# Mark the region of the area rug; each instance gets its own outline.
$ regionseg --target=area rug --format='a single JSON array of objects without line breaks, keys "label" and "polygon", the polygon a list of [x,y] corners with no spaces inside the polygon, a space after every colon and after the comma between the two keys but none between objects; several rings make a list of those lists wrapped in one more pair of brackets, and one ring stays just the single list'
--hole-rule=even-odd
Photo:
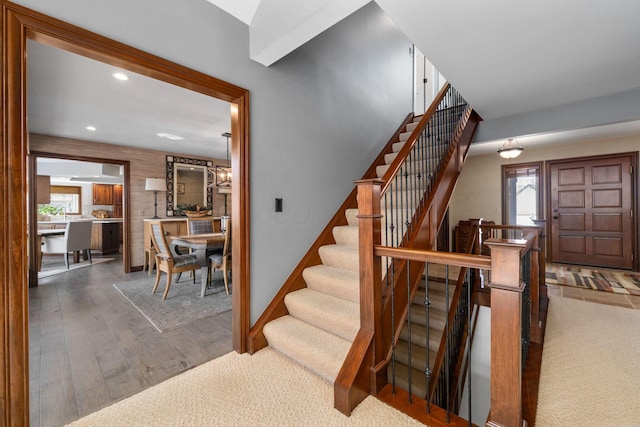
[{"label": "area rug", "polygon": [[564,285],[623,294],[640,295],[640,274],[628,271],[607,269],[600,269],[592,267],[587,267],[556,264],[547,264],[546,269],[546,283],[551,284]]},{"label": "area rug", "polygon": [[368,396],[348,417],[334,408],[334,394],[333,385],[268,347],[252,355],[232,352],[177,376],[70,424],[73,427],[124,427],[135,426],[139,427],[246,426],[306,426],[310,427],[345,426],[369,427],[374,426],[423,426],[423,424],[389,406],[372,396]]},{"label": "area rug", "polygon": [[44,269],[38,272],[38,278],[44,278],[64,273],[78,269],[92,266],[92,265],[107,262],[113,261],[115,258],[94,258],[91,264],[88,260],[77,263],[71,263],[68,270],[64,265],[64,261],[65,260],[61,259],[62,266],[50,268],[44,267]]},{"label": "area rug", "polygon": [[544,346],[541,365],[536,427],[579,426],[615,427],[640,426],[640,310],[636,310],[559,297],[550,296]]},{"label": "area rug", "polygon": [[205,318],[227,311],[231,309],[231,295],[227,295],[225,290],[221,272],[214,272],[211,287],[207,289],[204,299],[200,297],[201,289],[199,272],[196,277],[196,284],[185,272],[178,283],[175,279],[178,275],[174,276],[169,293],[166,300],[162,299],[167,277],[163,274],[157,292],[152,294],[153,287],[155,280],[155,276],[151,276],[138,280],[114,284],[114,286],[135,308],[141,312],[158,331],[163,332],[191,324]]}]

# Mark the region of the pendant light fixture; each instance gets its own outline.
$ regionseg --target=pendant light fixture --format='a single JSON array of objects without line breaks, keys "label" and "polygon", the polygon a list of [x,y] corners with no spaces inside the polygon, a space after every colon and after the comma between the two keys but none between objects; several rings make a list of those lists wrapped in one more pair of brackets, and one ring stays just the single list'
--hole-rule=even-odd
[{"label": "pendant light fixture", "polygon": [[218,190],[219,193],[231,193],[232,177],[232,173],[230,163],[230,141],[231,133],[226,132],[221,135],[227,138],[227,152],[226,156],[227,166],[215,166],[214,176],[215,182],[215,186]]},{"label": "pendant light fixture", "polygon": [[498,149],[497,151],[501,157],[508,159],[517,158],[525,149],[519,145],[513,138],[509,138],[503,145],[502,148]]}]

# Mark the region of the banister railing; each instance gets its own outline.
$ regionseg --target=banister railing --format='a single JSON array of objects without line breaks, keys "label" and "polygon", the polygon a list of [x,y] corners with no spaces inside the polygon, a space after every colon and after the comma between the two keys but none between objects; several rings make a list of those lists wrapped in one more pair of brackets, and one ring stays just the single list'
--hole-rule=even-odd
[{"label": "banister railing", "polygon": [[[522,425],[521,378],[528,341],[527,337],[529,312],[527,292],[530,267],[528,263],[535,248],[535,233],[526,233],[526,239],[490,239],[485,243],[490,246],[491,256],[477,255],[376,246],[373,253],[374,257],[386,257],[396,262],[400,260],[417,262],[425,264],[440,264],[485,270],[490,272],[491,308],[492,321],[491,326],[492,346],[491,359],[491,407],[488,425]],[[463,383],[453,379],[445,370],[444,381],[446,407],[441,407],[431,403],[430,399],[421,399],[414,396],[396,393],[389,384],[390,389],[381,393],[387,403],[404,410],[426,422],[434,422],[432,411],[436,406],[436,414],[446,414],[446,421],[457,425],[462,421],[449,405],[450,397],[456,384]],[[473,307],[471,300],[472,287],[468,286],[465,290],[467,297],[460,302],[466,306],[463,312],[470,326]],[[458,343],[445,339],[447,346],[461,346],[464,350],[465,358],[469,358],[471,351],[471,333],[466,333],[464,343]],[[462,365],[468,369],[472,363],[467,359]],[[468,282],[473,276],[469,273],[465,275]],[[459,376],[468,376],[468,372],[459,372]],[[409,401],[401,401],[395,396],[401,396]],[[470,401],[468,407],[473,407]]]},{"label": "banister railing", "polygon": [[[528,263],[527,271],[522,274],[528,278],[530,285],[528,290],[530,303],[530,317],[528,321],[530,325],[530,338],[533,342],[542,343],[543,328],[540,313],[540,302],[541,298],[546,298],[547,293],[545,284],[546,256],[546,245],[545,220],[535,220],[536,225],[505,225],[481,223],[479,227],[478,240],[482,246],[485,239],[524,239],[530,242],[531,248],[526,248],[534,251],[536,256],[531,256]],[[483,252],[478,248],[477,253]]]},{"label": "banister railing", "polygon": [[395,247],[405,246],[425,208],[427,198],[443,170],[440,165],[452,148],[450,142],[460,135],[465,122],[460,120],[465,113],[470,114],[465,99],[449,84],[445,84],[429,109],[424,114],[414,130],[398,153],[382,178],[383,182],[381,202],[384,218],[382,239],[387,245]]},{"label": "banister railing", "polygon": [[[361,327],[334,384],[334,406],[347,415],[367,394],[376,393],[386,384],[386,366],[389,349],[388,342],[399,333],[399,323],[403,315],[397,316],[393,325],[382,323],[382,319],[390,319],[393,310],[400,314],[407,311],[410,296],[422,276],[420,268],[411,268],[411,260],[401,260],[397,269],[373,255],[374,244],[420,248],[433,248],[440,223],[444,217],[449,200],[480,119],[448,83],[422,118],[381,179],[358,180],[359,234]],[[402,291],[396,293],[396,299],[392,303],[388,284],[393,282]],[[387,278],[387,285],[382,286],[382,271]],[[390,282],[389,277],[399,278]]]}]

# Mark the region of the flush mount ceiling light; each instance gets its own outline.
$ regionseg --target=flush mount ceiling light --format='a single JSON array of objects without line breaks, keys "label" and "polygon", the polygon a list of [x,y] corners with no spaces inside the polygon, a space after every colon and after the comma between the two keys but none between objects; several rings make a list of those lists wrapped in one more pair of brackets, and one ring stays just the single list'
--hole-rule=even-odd
[{"label": "flush mount ceiling light", "polygon": [[121,72],[116,72],[111,75],[118,80],[125,81],[129,80],[128,76],[125,74]]},{"label": "flush mount ceiling light", "polygon": [[161,133],[157,133],[157,135],[158,137],[167,139],[172,140],[181,140],[185,139],[183,137],[168,133],[162,132]]},{"label": "flush mount ceiling light", "polygon": [[94,126],[89,125],[88,127],[87,125],[85,129],[89,131],[96,131],[96,127]]},{"label": "flush mount ceiling light", "polygon": [[516,158],[521,154],[524,148],[519,145],[513,138],[509,138],[503,145],[502,148],[498,149],[497,151],[501,157],[508,159]]}]

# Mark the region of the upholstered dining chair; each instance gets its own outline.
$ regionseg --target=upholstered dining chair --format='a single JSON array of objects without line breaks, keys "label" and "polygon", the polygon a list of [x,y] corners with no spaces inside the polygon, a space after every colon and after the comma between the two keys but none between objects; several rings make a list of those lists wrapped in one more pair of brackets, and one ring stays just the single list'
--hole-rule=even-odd
[{"label": "upholstered dining chair", "polygon": [[75,262],[77,262],[77,253],[81,251],[85,253],[85,257],[92,263],[91,252],[91,243],[92,221],[69,221],[66,225],[64,235],[60,236],[49,236],[44,238],[44,243],[42,246],[42,253],[63,253],[66,268],[69,269],[69,262],[68,257],[69,253],[73,253]]},{"label": "upholstered dining chair", "polygon": [[214,233],[214,228],[213,219],[209,218],[208,219],[192,218],[187,218],[187,227],[189,235]]},{"label": "upholstered dining chair", "polygon": [[[189,235],[214,233],[214,220],[211,218],[207,219],[193,218],[187,218],[187,229]],[[222,252],[222,247],[218,247],[214,248],[207,248],[207,256]]]},{"label": "upholstered dining chair", "polygon": [[167,243],[163,227],[161,223],[151,224],[152,238],[156,252],[155,256],[157,273],[152,293],[155,293],[158,287],[161,275],[163,271],[167,274],[167,280],[165,290],[163,294],[163,299],[166,299],[171,285],[172,277],[173,273],[181,273],[187,271],[193,271],[193,281],[195,284],[195,270],[200,269],[200,265],[195,254],[178,255],[172,254]]},{"label": "upholstered dining chair", "polygon": [[229,294],[228,279],[231,272],[231,247],[232,249],[231,240],[231,221],[229,218],[226,224],[224,244],[222,252],[216,253],[209,255],[210,271],[217,268],[223,271],[226,293]]}]

